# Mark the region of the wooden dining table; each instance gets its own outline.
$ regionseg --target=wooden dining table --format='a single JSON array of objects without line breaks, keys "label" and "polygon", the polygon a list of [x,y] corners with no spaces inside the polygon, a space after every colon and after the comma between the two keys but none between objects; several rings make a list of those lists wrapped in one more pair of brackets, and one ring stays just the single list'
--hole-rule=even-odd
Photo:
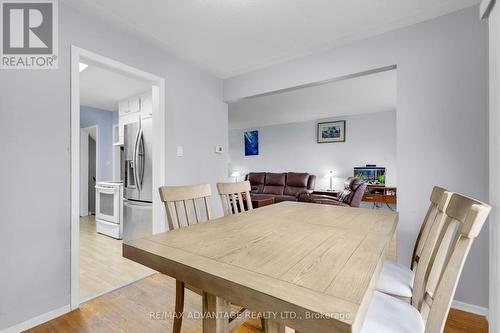
[{"label": "wooden dining table", "polygon": [[[262,315],[268,333],[285,332],[285,326],[306,333],[360,332],[382,264],[388,254],[398,221],[398,214],[390,211],[294,202],[283,202],[246,212],[128,242],[123,245],[123,256],[202,290],[204,310],[224,314],[230,310],[229,304],[237,304]],[[228,323],[223,316],[208,316],[203,319],[203,333],[228,333]]]}]

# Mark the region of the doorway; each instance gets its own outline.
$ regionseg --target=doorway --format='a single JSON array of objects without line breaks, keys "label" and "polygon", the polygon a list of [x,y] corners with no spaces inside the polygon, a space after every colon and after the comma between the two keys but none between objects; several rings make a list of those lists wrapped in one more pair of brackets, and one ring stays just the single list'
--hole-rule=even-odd
[{"label": "doorway", "polygon": [[95,189],[98,165],[97,162],[98,157],[97,152],[99,131],[98,126],[81,127],[80,134],[80,217],[83,217],[91,215],[95,215]]},{"label": "doorway", "polygon": [[[165,86],[164,79],[72,45],[71,81],[71,125],[72,141],[71,154],[72,158],[71,187],[71,309],[78,308],[80,303],[121,287],[155,272],[121,256],[123,219],[123,169],[125,165],[124,156],[127,144],[124,133],[128,124],[147,123],[151,126],[150,137],[144,141],[151,145],[150,190],[151,213],[149,217],[149,233],[156,233],[166,231],[165,220],[158,193],[151,190],[164,184],[165,170]],[[94,89],[95,94],[90,97],[85,87],[93,76],[90,86],[104,84],[103,89]],[[122,108],[123,101],[127,101],[127,109]],[[115,76],[115,81],[106,81]]]}]

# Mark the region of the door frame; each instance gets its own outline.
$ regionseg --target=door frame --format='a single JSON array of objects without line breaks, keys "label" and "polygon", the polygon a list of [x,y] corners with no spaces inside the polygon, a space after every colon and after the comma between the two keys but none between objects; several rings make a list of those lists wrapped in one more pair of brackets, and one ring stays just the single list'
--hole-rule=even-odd
[{"label": "door frame", "polygon": [[480,15],[481,19],[488,20],[489,32],[489,146],[489,198],[490,204],[493,208],[489,217],[489,239],[490,243],[489,254],[489,309],[488,320],[490,333],[500,333],[500,287],[498,282],[500,281],[500,210],[500,176],[497,171],[500,165],[500,119],[499,115],[500,107],[500,94],[497,92],[500,87],[500,62],[498,58],[500,55],[500,12],[496,0],[482,0],[480,6]]},{"label": "door frame", "polygon": [[[96,167],[95,165],[96,181],[98,181],[98,176],[100,171],[99,168],[99,126],[97,125],[93,125],[88,127],[80,128],[80,133],[84,132],[88,134],[89,134],[89,131],[95,129],[95,140],[96,144],[95,153],[96,154],[95,159]],[[81,154],[84,152],[80,151],[80,157],[83,156],[86,160],[88,166],[88,157],[89,159],[88,150],[88,143],[86,146],[87,150],[86,154]],[[87,181],[84,183],[88,184],[89,180],[89,174],[87,171]],[[79,211],[81,212],[82,211],[81,206],[82,201],[80,200],[79,199],[80,204],[80,208]],[[90,212],[88,210],[88,205],[89,203],[87,201],[87,216]],[[80,141],[79,148],[82,148],[81,142]],[[84,161],[80,161],[80,167]],[[80,192],[78,193],[82,194],[82,190],[80,187]],[[81,169],[79,173],[81,179]],[[82,181],[80,181],[80,185],[82,185]],[[80,216],[82,216],[81,213]],[[88,197],[88,192],[87,195]]]},{"label": "door frame", "polygon": [[[79,258],[80,248],[79,236],[80,174],[80,80],[79,64],[82,59],[101,65],[115,71],[144,80],[150,81],[152,86],[153,102],[153,188],[165,185],[166,144],[165,127],[166,129],[165,90],[165,79],[144,71],[98,54],[72,45],[71,50],[71,108],[70,112],[71,124],[71,235],[71,281],[70,300],[71,310],[79,308],[80,303]],[[166,231],[165,218],[158,192],[153,190],[153,233],[158,233]]]}]

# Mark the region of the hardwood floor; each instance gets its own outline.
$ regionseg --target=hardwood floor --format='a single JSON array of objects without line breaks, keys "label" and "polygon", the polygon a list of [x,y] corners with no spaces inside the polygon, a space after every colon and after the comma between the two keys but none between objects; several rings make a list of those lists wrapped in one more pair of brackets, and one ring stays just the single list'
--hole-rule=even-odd
[{"label": "hardwood floor", "polygon": [[447,322],[446,327],[445,333],[488,333],[488,325],[487,321],[485,317],[462,311],[453,309],[451,309]]},{"label": "hardwood floor", "polygon": [[[82,305],[80,309],[67,314],[27,331],[35,333],[84,332],[106,333],[111,332],[135,333],[144,332],[171,332],[172,326],[172,320],[168,318],[168,314],[174,310],[175,281],[164,275],[156,274],[142,280],[92,300]],[[488,333],[487,323],[484,317],[456,310],[452,310],[448,319],[445,333]],[[186,289],[185,314],[201,312],[201,297]],[[183,322],[182,333],[201,333],[201,319],[184,318]],[[248,320],[236,333],[261,333],[259,320]]]},{"label": "hardwood floor", "polygon": [[90,297],[96,296],[138,280],[155,273],[155,271],[123,257],[122,254],[122,241],[96,233],[96,224],[94,215],[80,218],[80,298],[82,302]]}]

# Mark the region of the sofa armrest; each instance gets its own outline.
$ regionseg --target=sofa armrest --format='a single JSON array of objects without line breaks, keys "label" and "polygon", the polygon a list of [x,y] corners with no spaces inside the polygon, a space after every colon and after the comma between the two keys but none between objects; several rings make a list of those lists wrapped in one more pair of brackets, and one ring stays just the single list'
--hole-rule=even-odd
[{"label": "sofa armrest", "polygon": [[303,189],[299,191],[298,191],[295,195],[300,202],[299,198],[302,196],[311,196],[314,191],[312,190],[307,189]]},{"label": "sofa armrest", "polygon": [[350,207],[350,205],[346,203],[340,201],[334,200],[332,200],[327,203],[330,205],[332,205],[344,207]]},{"label": "sofa armrest", "polygon": [[300,202],[311,202],[311,196],[312,192],[306,191],[302,192],[300,192],[297,196],[297,200]]}]

